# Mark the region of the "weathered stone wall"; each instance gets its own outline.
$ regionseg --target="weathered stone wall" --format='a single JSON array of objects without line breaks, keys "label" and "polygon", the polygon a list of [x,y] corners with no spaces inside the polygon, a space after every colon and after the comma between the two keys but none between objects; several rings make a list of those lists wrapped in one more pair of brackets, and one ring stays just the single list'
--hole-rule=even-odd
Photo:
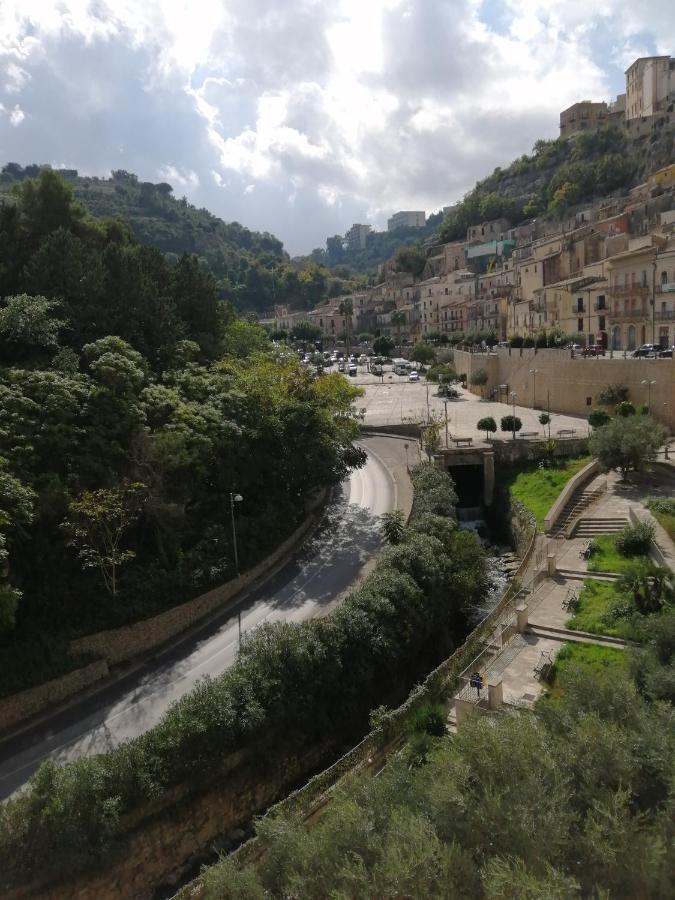
[{"label": "weathered stone wall", "polygon": [[52,704],[57,703],[108,675],[108,663],[104,660],[98,660],[58,678],[51,680],[35,687],[4,698],[0,700],[0,732],[8,730],[20,722],[41,712]]},{"label": "weathered stone wall", "polygon": [[222,607],[237,594],[276,566],[307,533],[316,520],[316,511],[285,541],[269,556],[243,575],[211,590],[196,598],[153,617],[130,625],[93,634],[72,641],[69,648],[72,655],[86,655],[104,658],[111,665],[131,659],[159,646]]},{"label": "weathered stone wall", "polygon": [[643,381],[652,380],[656,382],[651,388],[651,409],[653,417],[675,431],[675,359],[625,359],[620,355],[609,358],[572,358],[570,350],[501,348],[492,353],[471,353],[455,350],[454,355],[456,371],[469,376],[482,367],[488,372],[488,382],[485,388],[486,395],[500,384],[507,384],[508,392],[515,391],[520,406],[532,407],[535,385],[530,370],[536,368],[536,406],[544,409],[549,401],[552,412],[587,417],[592,408],[598,406],[600,393],[606,385],[619,383],[628,387],[630,401],[637,405],[648,402],[649,392]]},{"label": "weathered stone wall", "polygon": [[157,807],[149,806],[134,818],[117,851],[100,871],[87,873],[74,880],[59,884],[33,883],[29,886],[2,891],[4,900],[26,900],[37,897],[48,900],[150,900],[160,885],[169,885],[182,875],[181,865],[195,854],[201,853],[222,835],[245,823],[283,796],[300,780],[319,767],[325,759],[329,748],[326,744],[298,757],[277,758],[273,748],[262,765],[258,750],[245,757],[239,753],[225,762],[226,773],[220,780],[197,792],[190,793],[180,786]]}]

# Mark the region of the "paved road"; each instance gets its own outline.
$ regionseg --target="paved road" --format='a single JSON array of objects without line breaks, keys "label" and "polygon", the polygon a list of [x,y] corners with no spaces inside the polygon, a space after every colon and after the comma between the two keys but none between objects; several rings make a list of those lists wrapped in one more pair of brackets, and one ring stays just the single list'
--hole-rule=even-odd
[{"label": "paved road", "polygon": [[[60,764],[80,756],[103,752],[132,737],[137,736],[156,724],[171,703],[191,689],[203,675],[217,675],[235,661],[239,642],[239,614],[243,632],[267,621],[300,621],[320,615],[342,595],[380,545],[379,515],[397,505],[396,488],[388,467],[383,464],[375,447],[381,449],[383,439],[363,439],[363,447],[369,451],[367,465],[342,483],[316,531],[297,556],[268,581],[244,596],[238,605],[119,681],[41,722],[0,746],[0,799],[8,796],[22,786],[43,760],[49,757]],[[392,452],[402,452],[394,439]]]}]

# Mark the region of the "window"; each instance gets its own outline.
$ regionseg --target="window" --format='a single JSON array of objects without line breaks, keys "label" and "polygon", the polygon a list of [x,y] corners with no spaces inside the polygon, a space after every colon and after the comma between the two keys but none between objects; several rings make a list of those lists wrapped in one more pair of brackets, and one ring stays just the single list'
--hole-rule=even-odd
[{"label": "window", "polygon": [[599,330],[601,331],[605,331],[606,329],[605,317],[600,315],[599,320]]},{"label": "window", "polygon": [[599,304],[597,306],[598,310],[603,310],[606,308],[605,303],[605,295],[599,295],[597,299],[598,303]]},{"label": "window", "polygon": [[587,396],[586,399],[586,404],[587,406],[591,406],[592,404],[592,397]]},{"label": "window", "polygon": [[577,301],[577,312],[579,313],[583,313],[584,309],[583,298],[578,298]]},{"label": "window", "polygon": [[577,331],[581,333],[583,332],[584,323],[582,318],[579,318],[577,324]]}]

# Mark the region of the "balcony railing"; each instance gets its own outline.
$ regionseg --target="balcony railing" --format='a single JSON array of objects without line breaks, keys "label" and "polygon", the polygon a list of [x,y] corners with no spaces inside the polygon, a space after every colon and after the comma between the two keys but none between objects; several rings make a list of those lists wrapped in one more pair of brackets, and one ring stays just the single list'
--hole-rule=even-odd
[{"label": "balcony railing", "polygon": [[613,322],[641,322],[645,321],[649,318],[649,314],[646,309],[638,309],[630,311],[623,311],[613,312],[610,310],[607,311],[607,318]]},{"label": "balcony railing", "polygon": [[616,297],[632,296],[641,297],[646,297],[650,295],[650,287],[646,285],[635,285],[623,286],[612,286],[610,289],[611,296]]},{"label": "balcony railing", "polygon": [[656,285],[656,293],[668,293],[675,292],[675,282],[668,282],[666,283],[661,283]]},{"label": "balcony railing", "polygon": [[675,310],[658,310],[658,308],[655,312],[655,319],[658,321],[675,320]]}]

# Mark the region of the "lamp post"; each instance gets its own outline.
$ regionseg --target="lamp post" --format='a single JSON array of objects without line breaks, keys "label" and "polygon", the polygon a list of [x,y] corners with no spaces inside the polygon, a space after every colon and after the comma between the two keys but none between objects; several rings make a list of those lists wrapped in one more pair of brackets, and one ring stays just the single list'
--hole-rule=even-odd
[{"label": "lamp post", "polygon": [[409,444],[404,442],[404,446],[406,458],[406,469],[408,473],[410,472],[409,465],[409,461],[408,454]]},{"label": "lamp post", "polygon": [[243,496],[237,493],[231,492],[229,494],[230,500],[231,516],[235,568],[237,578],[240,577],[237,541],[235,518],[235,503],[239,503],[243,501]]},{"label": "lamp post", "polygon": [[515,409],[516,403],[515,403],[517,395],[516,393],[512,391],[510,396],[511,396],[512,403],[513,409],[512,417],[513,437],[514,442],[516,438],[515,417]]},{"label": "lamp post", "polygon": [[445,428],[446,448],[450,447],[449,446],[448,423],[448,400],[446,399],[444,400],[445,416]]},{"label": "lamp post", "polygon": [[646,384],[648,388],[648,403],[647,405],[649,413],[651,409],[651,386],[656,384],[656,380],[650,379],[643,379],[641,382],[643,385]]},{"label": "lamp post", "polygon": [[535,409],[536,407],[536,375],[538,372],[537,368],[529,370],[529,374],[533,374],[533,395],[532,408]]},{"label": "lamp post", "polygon": [[652,345],[655,346],[655,309],[656,311],[655,300],[656,272],[657,268],[657,260],[656,258],[657,254],[655,251],[655,257],[652,264],[653,269],[652,284],[652,295],[651,299],[652,311]]}]

